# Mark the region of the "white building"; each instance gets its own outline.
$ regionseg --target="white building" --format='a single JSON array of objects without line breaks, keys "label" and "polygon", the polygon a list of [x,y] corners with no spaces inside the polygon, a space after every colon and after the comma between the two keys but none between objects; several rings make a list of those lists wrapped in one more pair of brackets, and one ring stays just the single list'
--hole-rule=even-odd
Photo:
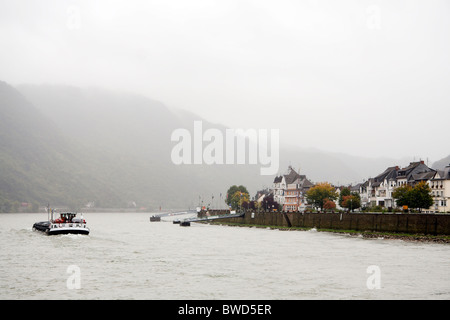
[{"label": "white building", "polygon": [[412,162],[406,167],[401,169],[397,166],[389,167],[385,171],[374,178],[370,178],[359,187],[359,191],[361,199],[361,207],[379,206],[387,208],[392,208],[396,207],[396,203],[393,197],[393,193],[396,188],[403,185],[408,184],[412,186],[421,181],[428,181],[434,177],[437,172],[424,164],[424,160],[417,162]]},{"label": "white building", "polygon": [[276,176],[273,183],[272,192],[274,196],[274,200],[278,203],[283,206],[283,211],[296,211],[302,208],[304,208],[305,204],[306,191],[315,184],[307,179],[305,175],[301,175],[296,172],[291,166],[288,167],[288,173],[284,175]]},{"label": "white building", "polygon": [[445,170],[437,170],[433,178],[428,181],[428,183],[432,191],[431,191],[434,202],[434,206],[430,207],[430,211],[443,213],[446,212],[450,213],[450,164],[443,169]]}]

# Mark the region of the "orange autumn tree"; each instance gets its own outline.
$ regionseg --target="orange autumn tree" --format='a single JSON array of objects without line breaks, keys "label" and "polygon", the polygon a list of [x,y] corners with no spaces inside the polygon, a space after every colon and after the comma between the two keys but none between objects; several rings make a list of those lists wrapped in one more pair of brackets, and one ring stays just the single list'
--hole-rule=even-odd
[{"label": "orange autumn tree", "polygon": [[322,207],[326,210],[332,210],[336,208],[336,206],[335,202],[329,199],[325,199],[324,202],[324,206]]},{"label": "orange autumn tree", "polygon": [[326,199],[327,200],[335,201],[338,197],[338,195],[335,190],[335,189],[330,183],[326,182],[322,182],[317,184],[313,187],[308,190],[306,194],[307,201],[315,207],[319,207],[321,211],[323,210]]},{"label": "orange autumn tree", "polygon": [[346,208],[353,212],[353,210],[358,208],[361,206],[361,202],[360,198],[358,194],[350,194],[352,195],[343,196],[342,198],[342,202],[341,206],[344,208]]}]

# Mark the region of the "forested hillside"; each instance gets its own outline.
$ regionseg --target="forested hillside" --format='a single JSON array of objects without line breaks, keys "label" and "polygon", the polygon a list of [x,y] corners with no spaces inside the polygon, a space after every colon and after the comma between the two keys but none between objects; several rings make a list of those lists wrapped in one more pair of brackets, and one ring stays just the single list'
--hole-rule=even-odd
[{"label": "forested hillside", "polygon": [[[80,208],[90,203],[98,207],[131,207],[153,209],[181,208],[194,207],[200,203],[223,207],[224,201],[223,196],[230,185],[245,185],[252,195],[259,189],[271,186],[274,176],[260,176],[260,165],[174,165],[170,156],[175,143],[170,140],[171,134],[176,128],[184,128],[192,132],[194,120],[203,120],[203,129],[216,128],[223,132],[226,128],[219,124],[213,124],[187,111],[171,110],[160,102],[138,95],[95,88],[83,88],[64,86],[34,85],[22,85],[15,88],[4,82],[0,82],[0,211],[14,211],[23,202],[43,206],[48,203]],[[343,184],[361,181],[382,171],[388,166],[400,164],[394,160],[386,158],[370,159],[301,148],[297,146],[285,146],[281,140],[279,174],[283,174],[289,164],[315,182],[324,181]],[[306,136],[299,138],[299,145]]]}]

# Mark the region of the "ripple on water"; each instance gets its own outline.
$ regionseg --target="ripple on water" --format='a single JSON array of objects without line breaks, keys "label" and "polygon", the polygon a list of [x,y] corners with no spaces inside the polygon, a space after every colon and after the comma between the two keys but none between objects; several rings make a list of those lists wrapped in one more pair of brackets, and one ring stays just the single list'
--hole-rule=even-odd
[{"label": "ripple on water", "polygon": [[[3,245],[0,254],[0,298],[65,299],[242,299],[379,299],[415,299],[421,296],[425,298],[450,299],[450,281],[448,274],[450,263],[450,246],[443,244],[416,243],[375,239],[368,241],[353,237],[322,232],[312,229],[307,232],[278,232],[261,228],[235,228],[223,226],[203,225],[184,228],[169,223],[151,224],[138,213],[121,214],[91,214],[89,218],[92,222],[90,236],[70,235],[48,236],[31,230],[29,221],[22,221],[28,216],[22,215],[1,216],[0,240]],[[366,286],[368,265],[380,266],[382,286],[381,290],[368,290]],[[82,290],[69,290],[65,284],[70,274],[66,271],[71,264],[80,268]]]}]

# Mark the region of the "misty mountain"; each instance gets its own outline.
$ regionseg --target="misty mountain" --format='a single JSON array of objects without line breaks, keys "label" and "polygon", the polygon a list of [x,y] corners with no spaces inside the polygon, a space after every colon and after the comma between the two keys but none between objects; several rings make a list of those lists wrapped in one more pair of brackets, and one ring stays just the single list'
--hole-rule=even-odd
[{"label": "misty mountain", "polygon": [[290,165],[299,170],[314,182],[330,182],[336,185],[341,185],[356,184],[375,176],[384,171],[387,167],[395,165],[403,166],[408,163],[408,159],[403,159],[399,160],[385,157],[373,158],[356,156],[340,153],[322,151],[322,150],[307,148],[293,147],[291,148],[284,148],[281,152],[282,163],[281,168],[285,168]]},{"label": "misty mountain", "polygon": [[[132,152],[134,154],[151,158],[163,165],[171,164],[170,153],[174,144],[170,140],[171,133],[178,128],[186,128],[192,131],[193,122],[197,120],[203,120],[203,129],[216,128],[224,132],[226,128],[223,124],[213,124],[186,110],[170,110],[161,103],[138,95],[127,93],[119,93],[97,88],[83,89],[74,87],[21,85],[18,89],[31,100],[46,115],[51,118],[57,123],[63,123],[66,130],[70,131],[75,139],[80,139],[87,145],[95,145],[116,150]],[[394,163],[399,164],[396,160],[389,158],[368,158],[285,145],[281,141],[279,174],[287,170],[288,165],[292,165],[316,181],[330,181],[334,183],[352,183],[375,175]],[[272,178],[256,180],[251,188],[257,188],[272,182]],[[80,132],[80,125],[85,129]],[[66,123],[67,119],[71,119],[70,123]]]},{"label": "misty mountain", "polygon": [[[80,206],[92,200],[99,206],[126,206],[134,202],[139,207],[160,208],[179,208],[194,207],[202,201],[206,204],[223,205],[223,198],[229,186],[243,183],[253,195],[259,189],[270,186],[275,176],[260,176],[260,165],[174,165],[170,156],[175,143],[170,140],[174,129],[185,128],[192,133],[194,120],[202,120],[203,129],[216,128],[224,133],[226,126],[211,123],[188,111],[182,110],[171,110],[162,103],[136,94],[93,88],[80,88],[68,86],[22,85],[16,89],[2,82],[0,88],[0,175],[1,179],[0,193],[5,198],[20,201],[37,201],[42,205],[48,202]],[[383,171],[387,167],[397,164],[395,160],[382,158],[372,159],[282,145],[280,151],[280,161],[279,174],[284,173],[290,164],[314,182],[325,181],[342,184],[360,182]]]},{"label": "misty mountain", "polygon": [[442,170],[447,166],[450,164],[450,155],[448,155],[448,156],[437,161],[433,162],[432,167],[433,169]]},{"label": "misty mountain", "polygon": [[[1,163],[3,181],[6,177],[11,182],[0,184],[1,191],[9,199],[20,201],[37,201],[41,204],[49,202],[64,204],[76,202],[80,205],[92,201],[101,206],[126,206],[134,202],[138,207],[163,208],[175,207],[183,208],[196,206],[201,200],[204,204],[223,205],[220,195],[225,193],[228,185],[239,183],[254,187],[259,168],[234,165],[226,166],[174,165],[170,157],[172,144],[170,137],[173,129],[185,127],[186,117],[173,113],[160,103],[140,96],[97,89],[84,89],[60,86],[20,86],[21,93],[6,84],[2,84],[2,127],[1,140],[9,143],[1,148],[2,154],[10,159]],[[26,160],[14,163],[16,158],[27,160],[35,165],[29,172],[30,177],[12,173],[15,165],[24,169],[28,164]],[[16,135],[11,136],[10,132],[15,133],[14,128],[22,128],[26,117],[27,121],[24,133],[19,136],[34,148],[22,148]],[[51,189],[65,181],[68,187],[75,183],[83,192],[73,189]],[[31,153],[35,148],[51,158],[43,160]],[[65,169],[66,176],[53,170],[56,165]],[[81,182],[69,174],[83,172]],[[26,105],[21,115],[11,111]],[[46,180],[34,179],[34,173],[39,176],[45,176]],[[48,192],[44,192],[42,181],[46,181]],[[204,121],[204,129],[213,126]],[[16,156],[19,149],[23,156]],[[90,182],[96,178],[96,185]],[[3,173],[10,172],[9,176]]]},{"label": "misty mountain", "polygon": [[0,194],[2,198],[10,200],[31,202],[35,201],[44,204],[48,201],[55,201],[69,205],[75,205],[74,200],[87,199],[94,193],[105,201],[117,204],[115,200],[118,195],[114,187],[103,183],[97,177],[95,173],[97,169],[95,163],[84,161],[82,153],[78,146],[47,118],[16,90],[4,82],[0,82]]}]

